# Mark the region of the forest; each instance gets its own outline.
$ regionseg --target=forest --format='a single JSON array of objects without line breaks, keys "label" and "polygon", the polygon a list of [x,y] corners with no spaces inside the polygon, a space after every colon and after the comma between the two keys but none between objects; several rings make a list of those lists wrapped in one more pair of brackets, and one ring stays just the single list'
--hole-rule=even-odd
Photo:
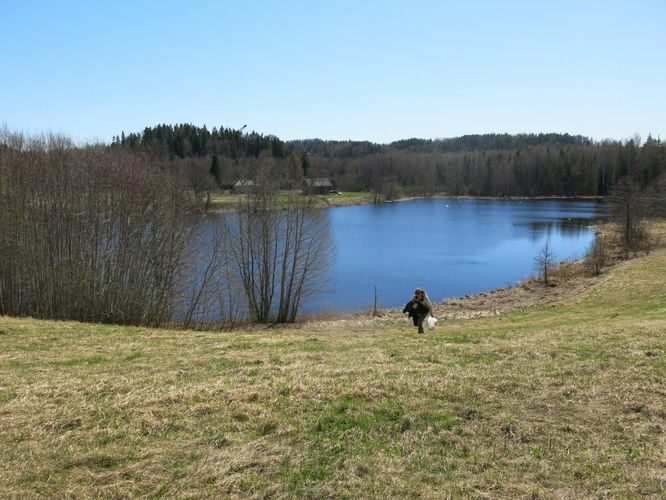
[{"label": "forest", "polygon": [[341,190],[374,192],[387,200],[408,196],[444,193],[451,195],[491,196],[607,196],[621,178],[628,178],[642,188],[649,186],[666,171],[666,148],[663,142],[650,136],[644,142],[638,135],[625,141],[611,140],[597,141],[578,135],[552,133],[467,135],[448,139],[408,139],[380,145],[367,141],[327,141],[319,139],[284,141],[275,136],[224,127],[209,129],[190,124],[146,126],[142,133],[123,133],[114,137],[110,147],[149,154],[168,161],[185,173],[191,184],[205,185],[210,182],[211,167],[215,162],[219,187],[229,186],[239,179],[252,179],[267,168],[287,185],[302,177],[329,177]]}]

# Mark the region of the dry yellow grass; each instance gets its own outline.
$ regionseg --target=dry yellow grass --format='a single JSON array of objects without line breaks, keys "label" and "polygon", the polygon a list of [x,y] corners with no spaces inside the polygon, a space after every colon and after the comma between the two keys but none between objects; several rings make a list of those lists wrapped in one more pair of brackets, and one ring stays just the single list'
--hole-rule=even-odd
[{"label": "dry yellow grass", "polygon": [[503,497],[562,498],[634,497],[662,498],[666,493],[666,252],[662,250],[616,266],[577,295],[543,307],[486,318],[446,321],[433,333],[418,337],[406,319],[349,319],[304,324],[293,328],[227,332],[189,332],[0,318],[0,497],[297,497],[390,498]]}]

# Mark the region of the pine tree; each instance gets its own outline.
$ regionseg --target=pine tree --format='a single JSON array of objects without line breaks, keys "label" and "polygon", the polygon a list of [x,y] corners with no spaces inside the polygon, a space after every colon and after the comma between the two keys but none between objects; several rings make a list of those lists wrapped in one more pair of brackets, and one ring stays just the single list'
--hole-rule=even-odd
[{"label": "pine tree", "polygon": [[304,177],[308,177],[309,170],[310,166],[310,162],[307,153],[304,152],[301,157],[303,175]]},{"label": "pine tree", "polygon": [[216,153],[212,158],[211,166],[209,172],[214,179],[217,185],[221,187],[221,169],[219,159]]}]

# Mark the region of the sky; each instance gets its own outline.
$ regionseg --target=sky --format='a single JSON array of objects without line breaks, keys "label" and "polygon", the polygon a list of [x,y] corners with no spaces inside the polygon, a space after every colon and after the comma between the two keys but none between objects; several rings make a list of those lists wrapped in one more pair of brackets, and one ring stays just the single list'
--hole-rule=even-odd
[{"label": "sky", "polygon": [[406,138],[442,138],[479,133],[512,133],[567,132],[597,139],[626,139],[636,135],[666,138],[666,0],[458,1],[413,0],[409,1],[173,0],[0,0],[0,126],[28,133],[54,132],[68,135],[78,142],[110,141],[115,134],[141,131],[148,125],[184,123],[251,130],[285,139],[367,140],[384,143]]}]

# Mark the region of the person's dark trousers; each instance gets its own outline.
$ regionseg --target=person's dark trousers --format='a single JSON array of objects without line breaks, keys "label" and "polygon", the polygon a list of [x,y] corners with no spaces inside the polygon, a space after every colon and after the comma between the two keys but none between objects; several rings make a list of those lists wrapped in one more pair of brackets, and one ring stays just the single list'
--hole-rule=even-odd
[{"label": "person's dark trousers", "polygon": [[418,315],[417,318],[418,333],[420,334],[424,334],[423,323],[426,317],[426,315]]}]

